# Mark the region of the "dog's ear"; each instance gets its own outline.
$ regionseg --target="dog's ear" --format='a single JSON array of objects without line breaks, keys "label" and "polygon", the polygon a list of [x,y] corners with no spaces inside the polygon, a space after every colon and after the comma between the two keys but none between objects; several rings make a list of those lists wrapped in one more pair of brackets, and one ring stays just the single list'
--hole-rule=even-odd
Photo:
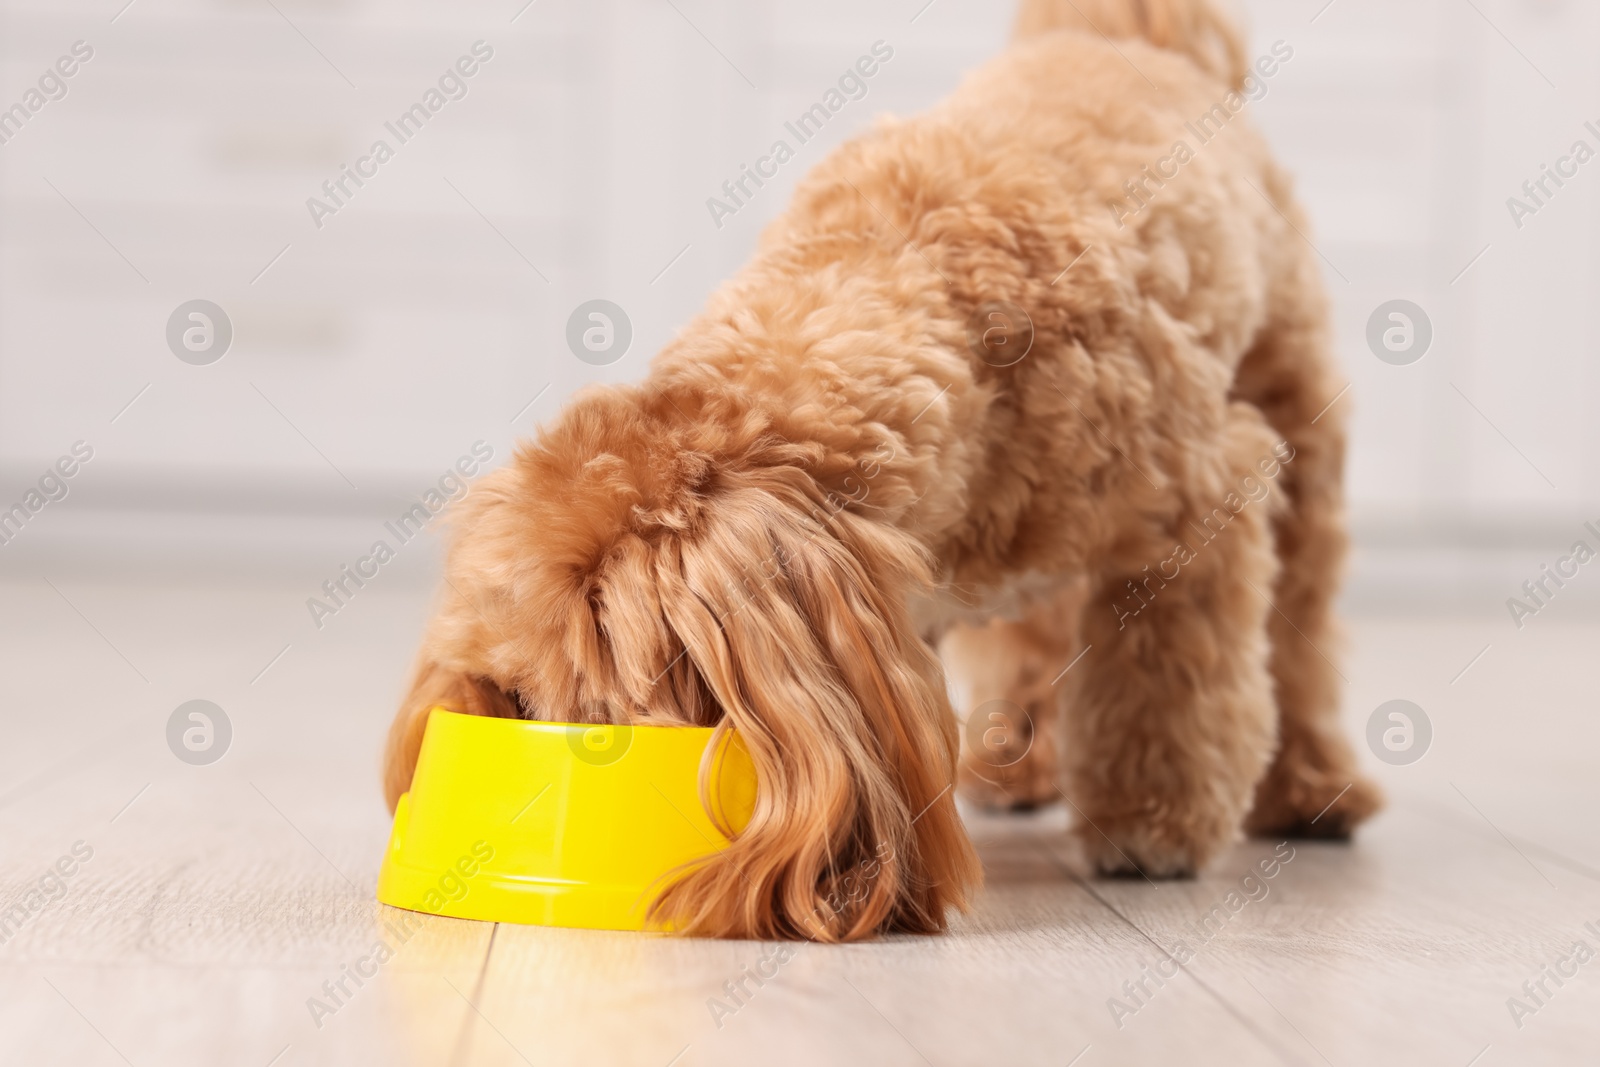
[{"label": "dog's ear", "polygon": [[465,714],[505,717],[518,717],[517,702],[487,678],[445,668],[434,660],[429,645],[425,644],[408,692],[389,731],[383,762],[383,779],[386,802],[392,814],[400,798],[410,787],[430,711],[437,706]]},{"label": "dog's ear", "polygon": [[653,905],[653,916],[684,932],[716,936],[845,940],[887,929],[928,932],[944,929],[948,907],[963,907],[982,874],[953,802],[957,732],[936,655],[916,633],[908,614],[908,595],[929,579],[926,556],[906,534],[836,507],[796,468],[778,468],[720,485],[694,528],[656,542],[654,582],[662,613],[697,681],[740,734],[760,776],[754,817],[727,850],[670,883]]}]

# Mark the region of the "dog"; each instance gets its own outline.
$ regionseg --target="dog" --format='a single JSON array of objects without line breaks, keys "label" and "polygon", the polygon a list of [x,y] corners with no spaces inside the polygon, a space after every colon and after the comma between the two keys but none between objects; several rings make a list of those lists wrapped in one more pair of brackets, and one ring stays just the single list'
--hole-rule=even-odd
[{"label": "dog", "polygon": [[[650,905],[653,917],[686,935],[847,941],[891,931],[936,932],[973,899],[982,869],[954,803],[958,765],[977,799],[1007,807],[1066,797],[1083,858],[1101,873],[1191,876],[1241,834],[1346,836],[1381,803],[1340,732],[1333,600],[1346,543],[1341,485],[1345,440],[1326,301],[1305,217],[1243,108],[1254,77],[1239,32],[1211,0],[1023,0],[1012,45],[926,115],[879,125],[838,149],[804,178],[750,261],[659,354],[642,384],[589,389],[456,506],[442,597],[386,748],[385,788],[391,809],[411,779],[429,709],[566,722],[679,724],[737,729],[760,775],[754,817],[723,852],[673,878]],[[986,774],[976,745],[965,757],[936,645],[943,635],[954,659],[980,664],[989,693],[1021,709],[1034,744],[1010,781]],[[1184,124],[1205,115],[1226,126],[1201,145]]]}]

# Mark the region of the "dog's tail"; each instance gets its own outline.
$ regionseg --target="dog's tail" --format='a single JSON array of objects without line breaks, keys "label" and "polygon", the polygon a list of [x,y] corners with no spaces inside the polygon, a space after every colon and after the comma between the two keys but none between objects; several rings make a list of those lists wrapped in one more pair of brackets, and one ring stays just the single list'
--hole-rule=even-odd
[{"label": "dog's tail", "polygon": [[1224,8],[1225,0],[1022,0],[1013,35],[1018,40],[1057,29],[1075,29],[1113,39],[1142,38],[1159,47],[1185,54],[1203,69],[1237,89],[1241,87],[1249,66],[1243,36],[1236,22]]}]

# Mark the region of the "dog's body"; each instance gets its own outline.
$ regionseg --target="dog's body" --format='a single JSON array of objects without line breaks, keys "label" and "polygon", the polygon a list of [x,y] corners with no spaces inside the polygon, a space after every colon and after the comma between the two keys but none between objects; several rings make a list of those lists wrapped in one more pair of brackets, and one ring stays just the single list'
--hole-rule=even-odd
[{"label": "dog's body", "polygon": [[[1259,832],[1344,834],[1378,805],[1338,731],[1330,607],[1341,554],[1343,436],[1318,267],[1287,183],[1243,114],[1192,154],[1175,177],[1149,178],[1191,121],[1228,101],[1245,74],[1239,42],[1203,0],[1025,2],[1016,44],[925,117],[886,125],[838,150],[802,182],[788,211],[767,229],[756,257],[662,353],[641,386],[591,390],[461,504],[445,595],[390,741],[386,784],[391,804],[409,781],[428,707],[574,721],[727,723],[741,731],[763,782],[755,819],[726,852],[667,887],[655,908],[688,933],[847,939],[887,929],[938,930],[980,877],[948,789],[957,769],[957,725],[930,640],[955,613],[1017,606],[1016,620],[960,633],[952,651],[984,666],[989,693],[1030,707],[1042,731],[1064,701],[1066,735],[1035,746],[1024,796],[1003,786],[990,799],[1040,801],[1053,794],[1057,751],[1084,847],[1100,870],[1190,874],[1248,827]],[[1000,301],[1032,319],[1032,347],[1016,363],[974,343]]]}]

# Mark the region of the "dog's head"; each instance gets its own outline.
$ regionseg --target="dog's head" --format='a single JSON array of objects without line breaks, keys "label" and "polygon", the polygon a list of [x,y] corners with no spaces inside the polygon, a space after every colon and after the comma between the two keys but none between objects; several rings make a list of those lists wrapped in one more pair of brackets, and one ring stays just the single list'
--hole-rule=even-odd
[{"label": "dog's head", "polygon": [[978,878],[978,866],[952,803],[956,731],[935,655],[912,629],[907,597],[928,582],[928,560],[908,535],[861,513],[822,484],[851,464],[820,445],[789,442],[758,415],[712,397],[606,390],[581,398],[539,442],[478,484],[459,508],[447,571],[446,604],[430,632],[414,692],[397,722],[390,753],[390,803],[408,779],[426,708],[436,701],[461,710],[563,721],[729,724],[740,732],[761,780],[754,817],[726,851],[669,883],[655,903],[653,915],[686,932],[725,936],[848,939],[887,929],[936,931]]}]

